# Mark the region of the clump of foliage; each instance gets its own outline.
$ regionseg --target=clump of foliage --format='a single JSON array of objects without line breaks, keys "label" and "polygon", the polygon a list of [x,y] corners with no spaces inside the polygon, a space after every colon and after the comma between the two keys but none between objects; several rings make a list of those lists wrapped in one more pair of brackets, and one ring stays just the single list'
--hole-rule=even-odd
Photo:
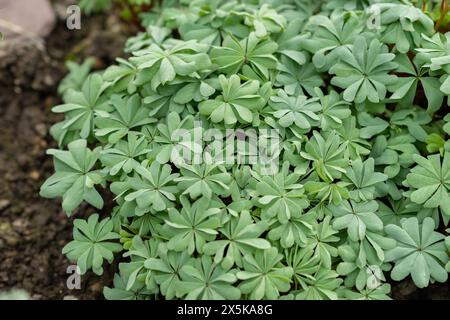
[{"label": "clump of foliage", "polygon": [[[450,242],[446,230],[450,216],[450,37],[447,8],[439,2],[377,1],[276,1],[182,0],[161,2],[142,16],[145,31],[128,40],[125,50],[130,57],[117,59],[117,64],[91,74],[89,61],[81,66],[71,65],[72,72],[59,88],[65,102],[52,110],[66,117],[50,129],[61,149],[47,152],[54,157],[55,173],[42,185],[41,196],[62,199],[63,210],[70,216],[84,201],[101,211],[108,189],[115,199],[112,211],[74,222],[74,240],[63,249],[69,259],[76,261],[82,274],[90,270],[101,276],[104,262],[120,261],[119,270],[114,279],[114,287],[103,289],[109,299],[390,299],[390,279],[395,282],[410,277],[419,289],[448,279]],[[231,151],[233,162],[222,161],[209,149],[219,141],[185,141],[179,137],[210,129],[222,132],[233,130],[235,136],[272,129],[280,136],[279,149],[258,150],[256,155],[270,160],[252,163],[241,160],[239,146]],[[180,149],[204,158],[198,163],[190,163],[177,155]],[[273,164],[269,173],[263,164]],[[89,1],[100,5],[109,2]]]}]

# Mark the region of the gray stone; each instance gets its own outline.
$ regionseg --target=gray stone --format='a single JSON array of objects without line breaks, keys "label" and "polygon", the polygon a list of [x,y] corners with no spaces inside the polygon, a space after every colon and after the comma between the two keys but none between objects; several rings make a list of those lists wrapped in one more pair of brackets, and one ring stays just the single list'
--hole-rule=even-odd
[{"label": "gray stone", "polygon": [[48,0],[0,0],[0,30],[6,39],[10,39],[24,37],[28,38],[41,37],[46,37],[52,30],[56,21],[56,15],[51,5]]}]

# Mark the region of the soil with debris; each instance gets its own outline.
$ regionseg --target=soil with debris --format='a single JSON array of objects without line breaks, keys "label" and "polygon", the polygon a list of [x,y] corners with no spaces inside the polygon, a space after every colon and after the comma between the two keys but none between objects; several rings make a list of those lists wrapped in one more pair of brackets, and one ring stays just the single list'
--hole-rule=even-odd
[{"label": "soil with debris", "polygon": [[52,159],[45,154],[46,149],[56,146],[48,132],[51,125],[61,120],[60,116],[51,113],[51,108],[61,102],[57,94],[57,85],[67,71],[64,64],[67,58],[74,57],[81,62],[85,57],[92,56],[96,57],[98,62],[96,68],[104,68],[123,52],[123,44],[126,38],[118,32],[116,21],[108,21],[102,16],[83,18],[82,30],[68,31],[62,18],[42,46],[31,41],[5,41],[1,43],[0,52],[6,53],[0,59],[0,292],[15,288],[24,289],[30,294],[32,299],[102,299],[102,286],[111,284],[114,270],[109,270],[100,278],[92,274],[84,275],[81,280],[81,289],[69,290],[66,284],[69,275],[66,271],[70,263],[61,253],[62,247],[71,240],[73,218],[88,216],[93,211],[86,207],[82,208],[69,219],[63,212],[58,201],[42,199],[38,196],[40,185],[53,171]]}]

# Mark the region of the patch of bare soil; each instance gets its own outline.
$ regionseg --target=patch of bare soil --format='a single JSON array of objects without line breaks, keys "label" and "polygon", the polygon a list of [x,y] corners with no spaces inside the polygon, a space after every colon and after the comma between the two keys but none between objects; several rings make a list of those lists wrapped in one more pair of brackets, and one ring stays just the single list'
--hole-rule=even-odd
[{"label": "patch of bare soil", "polygon": [[90,274],[82,276],[82,288],[78,290],[68,290],[66,283],[69,274],[65,273],[70,263],[61,253],[62,247],[72,239],[72,219],[87,216],[93,211],[89,208],[83,207],[71,218],[67,218],[57,201],[43,199],[38,196],[40,186],[47,177],[53,173],[53,166],[51,158],[45,154],[46,149],[57,146],[48,133],[50,126],[60,120],[59,116],[51,113],[51,108],[61,102],[57,94],[57,85],[67,71],[64,64],[67,57],[77,57],[80,61],[89,55],[97,58],[97,68],[104,68],[121,54],[125,36],[111,32],[114,22],[98,16],[83,19],[82,31],[69,31],[61,19],[41,49],[32,41],[23,41],[19,43],[3,43],[3,50],[8,50],[8,54],[0,59],[0,292],[15,288],[24,289],[30,293],[33,299],[102,299],[102,286],[111,284],[113,271],[109,270],[102,279]]}]

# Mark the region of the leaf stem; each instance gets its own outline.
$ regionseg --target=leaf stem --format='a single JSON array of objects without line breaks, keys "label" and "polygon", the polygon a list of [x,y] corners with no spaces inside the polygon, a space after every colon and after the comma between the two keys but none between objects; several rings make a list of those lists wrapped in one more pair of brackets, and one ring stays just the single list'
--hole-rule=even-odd
[{"label": "leaf stem", "polygon": [[439,31],[440,28],[442,23],[444,20],[449,9],[448,6],[448,0],[441,0],[440,13],[440,17],[438,21],[436,22],[435,29],[437,31]]}]

